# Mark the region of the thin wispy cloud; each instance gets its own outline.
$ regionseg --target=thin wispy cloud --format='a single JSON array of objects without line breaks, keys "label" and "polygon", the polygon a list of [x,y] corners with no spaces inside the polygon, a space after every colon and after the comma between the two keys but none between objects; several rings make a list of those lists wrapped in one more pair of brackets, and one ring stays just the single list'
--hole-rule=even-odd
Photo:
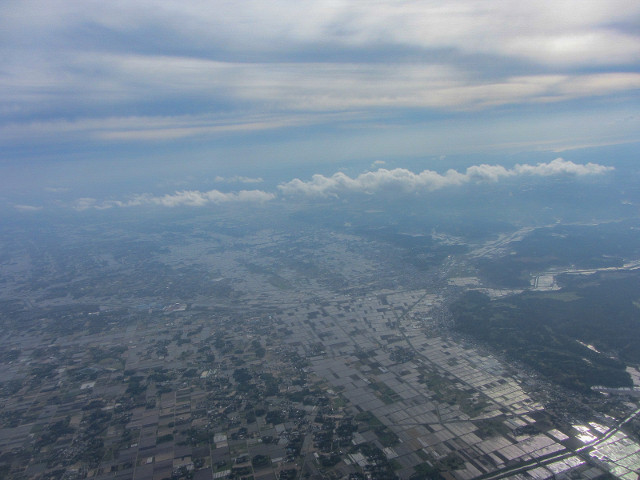
[{"label": "thin wispy cloud", "polygon": [[[251,138],[272,132],[334,125],[347,131],[353,121],[363,126],[370,119],[377,129],[389,119],[414,119],[418,114],[437,120],[438,116],[507,108],[516,116],[522,106],[569,105],[577,99],[591,101],[594,109],[607,109],[605,98],[619,105],[636,102],[640,84],[637,61],[640,57],[640,4],[623,0],[508,2],[477,0],[418,2],[407,0],[371,2],[344,2],[275,0],[267,3],[254,0],[239,3],[162,0],[129,2],[9,1],[0,3],[3,69],[0,73],[0,144],[22,147],[62,145],[70,151],[81,143],[128,147],[130,142],[177,142],[185,139],[243,135]],[[567,125],[579,130],[579,122]]]},{"label": "thin wispy cloud", "polygon": [[297,178],[278,186],[283,195],[299,195],[325,197],[349,193],[373,194],[380,191],[391,190],[408,192],[433,191],[448,187],[460,186],[472,182],[496,182],[504,178],[523,176],[537,176],[544,177],[566,175],[576,176],[599,175],[611,171],[612,167],[592,163],[580,164],[558,158],[550,162],[533,165],[515,165],[512,169],[497,165],[479,165],[468,167],[464,173],[451,169],[443,174],[429,170],[415,173],[403,168],[389,169],[380,169],[351,177],[339,171],[329,177],[319,174],[314,175],[310,181],[304,181]]},{"label": "thin wispy cloud", "polygon": [[[27,45],[41,41],[54,33],[67,32],[77,35],[88,34],[79,27],[90,24],[101,31],[87,38],[94,44],[100,40],[99,35],[113,40],[139,38],[138,49],[167,50],[172,44],[176,50],[204,53],[224,42],[229,52],[257,52],[262,56],[272,53],[291,55],[305,45],[312,46],[323,42],[330,48],[395,45],[434,50],[455,49],[465,53],[493,53],[554,64],[568,62],[587,65],[629,62],[638,52],[637,38],[632,27],[640,7],[625,0],[592,1],[558,0],[541,0],[535,3],[464,0],[456,2],[418,2],[407,0],[388,2],[331,2],[312,0],[302,3],[291,0],[275,0],[266,4],[258,0],[249,0],[239,4],[219,1],[207,2],[181,2],[173,0],[140,0],[134,3],[88,1],[80,3],[57,0],[45,2],[23,0],[19,2],[4,2],[2,13],[6,21],[5,29]],[[113,50],[136,49],[136,45],[113,41]],[[145,38],[141,35],[151,30],[165,32],[163,37]]]},{"label": "thin wispy cloud", "polygon": [[[20,122],[7,122],[0,125],[0,142],[16,144],[30,141],[52,142],[59,138],[76,138],[89,139],[111,143],[152,142],[170,142],[174,140],[216,135],[247,133],[273,130],[286,127],[302,126],[314,123],[328,123],[336,120],[336,116],[329,114],[318,115],[312,119],[309,115],[300,115],[291,113],[285,116],[281,114],[265,115],[214,114],[210,115],[142,116],[65,119],[43,119],[26,123]],[[350,119],[343,116],[343,120]]]},{"label": "thin wispy cloud", "polygon": [[238,175],[230,177],[216,176],[214,180],[215,182],[230,183],[242,183],[244,184],[261,183],[264,181],[261,177],[256,177],[236,176]]},{"label": "thin wispy cloud", "polygon": [[17,210],[23,212],[33,212],[40,211],[44,208],[41,206],[25,205],[17,204],[13,207]]},{"label": "thin wispy cloud", "polygon": [[47,192],[52,193],[64,193],[69,191],[70,189],[67,187],[46,187],[43,189]]}]

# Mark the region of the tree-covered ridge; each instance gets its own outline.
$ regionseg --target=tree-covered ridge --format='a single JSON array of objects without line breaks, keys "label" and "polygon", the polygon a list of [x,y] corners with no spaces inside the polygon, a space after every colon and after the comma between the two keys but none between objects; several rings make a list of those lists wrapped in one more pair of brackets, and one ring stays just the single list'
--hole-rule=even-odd
[{"label": "tree-covered ridge", "polygon": [[565,287],[558,292],[528,292],[493,301],[478,292],[469,292],[452,306],[456,329],[489,344],[512,358],[531,366],[550,379],[564,386],[585,391],[596,384],[616,387],[633,385],[625,369],[627,364],[640,364],[640,271],[618,273],[607,273],[584,277],[564,277]]},{"label": "tree-covered ridge", "polygon": [[640,253],[640,245],[637,234],[638,228],[637,220],[632,220],[590,225],[557,225],[536,229],[520,240],[511,243],[509,254],[498,258],[482,258],[478,260],[477,265],[483,277],[491,284],[509,287],[529,287],[532,274],[556,267],[567,267],[572,266],[576,268],[591,269],[609,267],[621,267],[626,259],[637,258]]}]

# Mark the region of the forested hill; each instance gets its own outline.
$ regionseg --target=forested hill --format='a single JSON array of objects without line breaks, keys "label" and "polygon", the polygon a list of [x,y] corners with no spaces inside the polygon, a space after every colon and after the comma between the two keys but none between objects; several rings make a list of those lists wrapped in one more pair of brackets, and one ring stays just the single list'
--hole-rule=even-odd
[{"label": "forested hill", "polygon": [[532,367],[550,380],[577,390],[586,391],[593,385],[620,386],[631,386],[632,382],[625,369],[626,365],[640,365],[640,271],[602,273],[589,276],[563,276],[564,289],[553,292],[528,292],[492,301],[479,292],[469,292],[452,306],[456,329],[490,345],[508,356]]}]

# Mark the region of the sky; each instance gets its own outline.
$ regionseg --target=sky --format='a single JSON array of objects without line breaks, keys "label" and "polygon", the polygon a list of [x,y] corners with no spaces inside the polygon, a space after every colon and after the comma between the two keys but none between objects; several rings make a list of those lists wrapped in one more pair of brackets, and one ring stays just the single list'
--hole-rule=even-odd
[{"label": "sky", "polygon": [[[363,172],[344,172],[359,161],[377,161],[378,177],[403,176],[400,158],[424,159],[405,178],[427,171],[446,178],[446,158],[483,154],[487,164],[513,171],[514,165],[499,165],[507,154],[542,152],[530,166],[547,165],[568,152],[640,143],[640,3],[627,0],[451,1],[318,1],[181,1],[3,0],[0,4],[0,187],[0,202],[28,211],[69,190],[84,205],[121,206],[182,192],[215,193],[210,201],[266,201],[305,185],[310,193],[323,178],[335,180],[322,194],[336,193],[336,174],[356,181]],[[273,169],[293,172],[274,189],[261,189],[257,180]],[[449,165],[463,178],[469,165]],[[203,188],[202,176],[209,178],[208,190]],[[607,167],[605,159],[594,164]]]}]

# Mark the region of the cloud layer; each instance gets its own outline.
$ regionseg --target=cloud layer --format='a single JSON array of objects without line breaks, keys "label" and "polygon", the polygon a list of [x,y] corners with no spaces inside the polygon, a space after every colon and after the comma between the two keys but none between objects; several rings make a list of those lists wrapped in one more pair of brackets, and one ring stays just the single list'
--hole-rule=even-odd
[{"label": "cloud layer", "polygon": [[2,70],[0,74],[0,144],[22,147],[68,143],[77,149],[77,141],[121,145],[131,142],[169,142],[192,137],[207,138],[322,125],[350,126],[354,122],[378,121],[422,112],[427,115],[490,110],[500,106],[556,104],[581,99],[633,97],[640,88],[638,61],[640,57],[640,3],[623,0],[541,0],[537,2],[509,2],[477,0],[418,2],[412,0],[368,1],[287,0],[230,2],[219,0],[208,2],[165,0],[111,1],[7,0],[0,3]]},{"label": "cloud layer", "polygon": [[350,192],[371,194],[384,190],[398,190],[406,192],[432,191],[447,187],[458,186],[471,182],[496,182],[503,178],[522,176],[551,176],[566,175],[581,176],[602,174],[614,168],[592,163],[578,164],[558,158],[550,162],[533,165],[517,165],[509,169],[499,165],[478,165],[469,167],[463,174],[452,169],[442,174],[427,169],[417,174],[402,168],[378,170],[364,173],[352,178],[342,172],[338,172],[329,177],[318,174],[314,175],[311,180],[306,182],[296,178],[278,187],[283,195],[300,195],[328,197]]},{"label": "cloud layer", "polygon": [[[352,178],[340,171],[328,177],[320,174],[313,175],[311,180],[304,181],[297,178],[278,185],[278,192],[284,198],[299,196],[316,197],[337,197],[348,193],[373,194],[389,191],[410,193],[435,191],[447,187],[459,187],[473,182],[480,183],[497,182],[504,178],[534,176],[542,177],[561,176],[590,176],[601,175],[613,170],[613,167],[593,163],[579,164],[559,158],[550,162],[533,165],[518,164],[511,168],[506,168],[500,165],[474,165],[461,172],[451,169],[442,174],[431,170],[414,173],[404,168],[388,169],[380,168],[374,171],[366,172]],[[79,211],[90,209],[102,210],[117,207],[123,208],[145,206],[168,207],[201,207],[229,203],[262,204],[277,199],[279,194],[260,190],[243,190],[236,192],[223,192],[214,189],[209,191],[185,190],[160,196],[147,193],[134,195],[127,200],[111,200],[99,201],[93,198],[79,198],[72,204],[73,208]],[[18,209],[23,211],[38,210],[42,208],[22,205],[14,205]],[[244,177],[232,180],[250,182],[258,180]],[[223,177],[218,177],[215,181],[224,181]]]}]

